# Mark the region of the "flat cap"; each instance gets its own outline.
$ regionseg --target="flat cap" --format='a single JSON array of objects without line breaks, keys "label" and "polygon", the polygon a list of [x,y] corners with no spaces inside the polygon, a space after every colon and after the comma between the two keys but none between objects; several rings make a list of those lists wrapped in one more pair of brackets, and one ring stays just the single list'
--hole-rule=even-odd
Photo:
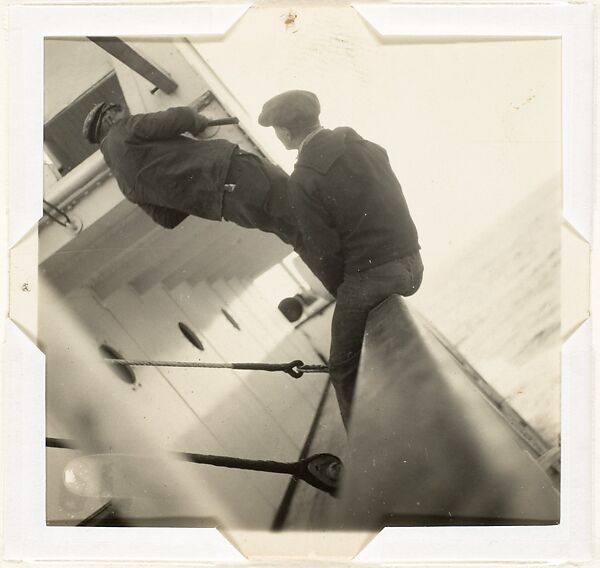
[{"label": "flat cap", "polygon": [[82,133],[85,139],[92,144],[98,143],[99,129],[103,115],[110,107],[115,106],[105,102],[101,102],[94,105],[83,122]]},{"label": "flat cap", "polygon": [[312,92],[301,90],[291,90],[280,94],[272,98],[265,103],[258,119],[259,124],[263,126],[304,127],[309,127],[318,123],[318,119],[320,112],[320,104],[316,95]]}]

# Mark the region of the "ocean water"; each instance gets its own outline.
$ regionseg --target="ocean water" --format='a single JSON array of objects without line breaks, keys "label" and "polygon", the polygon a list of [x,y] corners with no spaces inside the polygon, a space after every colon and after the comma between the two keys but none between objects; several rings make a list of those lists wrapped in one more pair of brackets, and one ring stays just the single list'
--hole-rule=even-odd
[{"label": "ocean water", "polygon": [[408,301],[435,326],[501,396],[552,446],[558,444],[560,432],[560,376],[561,316],[560,312],[561,192],[559,187],[543,187],[528,197],[496,225],[487,229],[454,261],[439,267],[426,266],[426,277],[420,291]]}]

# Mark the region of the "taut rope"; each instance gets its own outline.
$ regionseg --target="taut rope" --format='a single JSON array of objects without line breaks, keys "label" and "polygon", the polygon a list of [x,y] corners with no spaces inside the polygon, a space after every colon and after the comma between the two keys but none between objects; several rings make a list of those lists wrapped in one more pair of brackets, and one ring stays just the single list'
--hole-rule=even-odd
[{"label": "taut rope", "polygon": [[137,360],[115,359],[106,359],[107,362],[127,366],[143,366],[166,367],[193,368],[227,369],[242,370],[257,370],[273,372],[280,371],[284,372],[295,378],[300,378],[305,373],[326,373],[330,370],[324,365],[306,365],[300,360],[295,360],[289,363],[217,363],[201,362],[179,361],[157,361]]}]

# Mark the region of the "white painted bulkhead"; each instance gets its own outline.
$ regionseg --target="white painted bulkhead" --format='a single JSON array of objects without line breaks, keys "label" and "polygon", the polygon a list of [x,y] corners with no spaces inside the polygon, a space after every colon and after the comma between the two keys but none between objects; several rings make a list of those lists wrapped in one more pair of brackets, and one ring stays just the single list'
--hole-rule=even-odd
[{"label": "white painted bulkhead", "polygon": [[[113,177],[103,177],[67,209],[82,221],[84,230],[76,236],[56,224],[44,222],[40,230],[40,256],[42,275],[60,295],[41,297],[41,342],[46,346],[57,329],[55,320],[64,311],[73,316],[91,357],[100,357],[99,346],[109,345],[128,359],[223,362],[285,362],[300,358],[308,363],[322,363],[305,334],[295,329],[276,308],[278,300],[304,290],[285,270],[280,270],[276,289],[255,278],[292,252],[273,236],[235,226],[190,218],[171,232],[156,226],[148,216],[122,198]],[[294,462],[298,459],[320,398],[327,375],[312,375],[298,381],[282,373],[135,367],[136,385],[125,383],[105,364],[82,359],[67,374],[49,353],[47,362],[48,436],[78,439],[78,428],[85,428],[85,408],[101,423],[93,425],[104,451],[116,451],[120,444],[135,452],[136,431],[153,431],[152,445],[158,449]],[[133,42],[129,43],[176,79],[179,87],[174,95],[150,94],[150,84],[85,40],[47,40],[47,117],[76,96],[83,76],[88,78],[88,86],[114,66],[131,112],[148,112],[171,106],[190,104],[209,88],[169,42]],[[196,525],[211,514],[227,525],[269,529],[289,480],[288,476],[192,466],[197,493],[187,506],[178,500],[173,512],[167,505],[160,516],[194,517]],[[48,449],[47,522],[78,522],[104,503],[100,500],[66,497],[62,473],[71,450]],[[257,151],[242,131],[229,126],[216,133]],[[148,516],[149,510],[138,503],[120,504],[129,518]],[[196,349],[182,334],[178,323],[183,323],[196,333],[205,350]],[[51,202],[68,177],[45,186],[45,198]],[[118,416],[102,395],[109,390],[120,400]],[[212,497],[213,507],[197,507],[208,492]],[[69,72],[79,77],[74,86],[63,79]],[[223,116],[223,108],[211,109],[216,116]],[[120,427],[129,428],[129,433],[118,433]],[[99,370],[88,374],[89,365]]]}]

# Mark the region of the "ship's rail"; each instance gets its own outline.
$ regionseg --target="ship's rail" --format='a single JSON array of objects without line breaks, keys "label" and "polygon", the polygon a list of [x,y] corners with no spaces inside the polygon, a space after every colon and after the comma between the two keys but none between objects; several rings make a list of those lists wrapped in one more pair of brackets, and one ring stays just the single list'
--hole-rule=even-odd
[{"label": "ship's rail", "polygon": [[338,499],[319,495],[310,488],[298,486],[285,526],[289,529],[325,528],[335,530],[376,531],[385,526],[493,525],[545,525],[558,523],[560,518],[559,493],[539,460],[544,453],[539,439],[531,436],[537,447],[510,423],[491,400],[485,382],[451,346],[413,313],[399,296],[392,296],[371,312],[367,325],[346,449],[341,450],[333,427],[335,409],[330,406],[313,441],[313,448],[332,447],[343,458],[345,470]]}]

